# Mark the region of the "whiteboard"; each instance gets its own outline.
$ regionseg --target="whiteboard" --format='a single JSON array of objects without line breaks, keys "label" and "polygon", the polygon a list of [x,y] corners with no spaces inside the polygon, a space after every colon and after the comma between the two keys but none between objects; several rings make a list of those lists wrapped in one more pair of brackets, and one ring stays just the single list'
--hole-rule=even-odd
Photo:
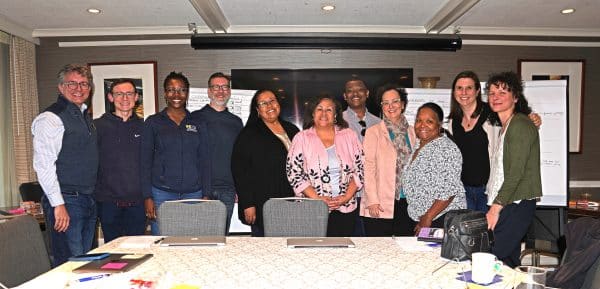
[{"label": "whiteboard", "polygon": [[[568,166],[567,160],[568,152],[566,80],[551,80],[549,81],[524,81],[524,93],[533,111],[539,114],[543,120],[539,131],[540,139],[540,155],[543,198],[536,205],[549,206],[567,206],[568,176],[567,172]],[[414,89],[406,89],[408,96],[408,102],[405,114],[408,122],[413,126],[417,108],[427,102],[433,102],[441,106],[444,111],[444,116],[449,115],[450,107],[451,89],[428,89],[416,88]],[[484,94],[483,99],[488,99]]]}]

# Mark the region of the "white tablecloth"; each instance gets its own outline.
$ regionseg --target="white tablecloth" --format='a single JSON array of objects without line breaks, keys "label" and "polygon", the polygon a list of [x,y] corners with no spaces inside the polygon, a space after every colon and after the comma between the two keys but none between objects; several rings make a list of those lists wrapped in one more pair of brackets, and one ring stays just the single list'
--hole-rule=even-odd
[{"label": "white tablecloth", "polygon": [[[288,289],[325,288],[444,288],[466,288],[465,282],[455,279],[462,270],[470,270],[470,263],[450,263],[433,273],[432,272],[448,261],[440,258],[440,247],[432,248],[414,238],[353,238],[356,248],[286,248],[286,238],[228,237],[226,246],[218,247],[160,247],[153,245],[146,248],[123,248],[123,244],[131,242],[133,237],[124,237],[113,241],[95,250],[95,252],[128,253],[152,253],[153,257],[129,273],[133,276],[146,279],[161,276],[172,284],[194,284],[203,289],[218,288],[284,288]],[[69,262],[25,284],[22,288],[34,288],[42,284],[47,288],[63,288],[66,281],[61,279],[78,279],[70,271],[83,263]],[[504,284],[497,284],[492,288],[505,288]]]}]

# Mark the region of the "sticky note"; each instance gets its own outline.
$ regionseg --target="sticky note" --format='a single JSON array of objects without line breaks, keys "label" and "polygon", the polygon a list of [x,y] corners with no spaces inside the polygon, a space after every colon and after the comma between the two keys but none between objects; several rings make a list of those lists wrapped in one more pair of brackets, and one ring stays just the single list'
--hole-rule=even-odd
[{"label": "sticky note", "polygon": [[105,264],[100,268],[103,269],[109,269],[118,270],[124,268],[129,263],[123,262],[110,262]]}]

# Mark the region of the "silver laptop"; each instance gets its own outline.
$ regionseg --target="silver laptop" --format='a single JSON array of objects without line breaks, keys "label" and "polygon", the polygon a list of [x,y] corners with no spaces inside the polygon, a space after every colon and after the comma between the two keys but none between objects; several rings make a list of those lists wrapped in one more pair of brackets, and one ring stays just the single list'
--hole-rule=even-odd
[{"label": "silver laptop", "polygon": [[336,237],[330,237],[316,238],[313,237],[309,238],[287,238],[287,247],[290,248],[353,248],[356,246],[350,238]]},{"label": "silver laptop", "polygon": [[226,236],[170,236],[165,238],[160,242],[160,246],[166,246],[164,247],[173,246],[224,246],[226,242]]}]

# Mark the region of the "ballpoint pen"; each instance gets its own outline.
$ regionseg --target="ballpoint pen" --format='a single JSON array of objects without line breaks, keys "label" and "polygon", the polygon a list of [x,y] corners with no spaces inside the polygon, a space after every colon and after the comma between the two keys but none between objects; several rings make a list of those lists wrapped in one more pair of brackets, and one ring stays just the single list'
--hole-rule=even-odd
[{"label": "ballpoint pen", "polygon": [[102,274],[100,275],[90,276],[78,279],[75,281],[80,283],[82,282],[85,282],[99,279],[110,276],[112,274]]},{"label": "ballpoint pen", "polygon": [[164,237],[162,237],[160,238],[155,241],[154,240],[154,244],[158,244],[166,238]]}]

